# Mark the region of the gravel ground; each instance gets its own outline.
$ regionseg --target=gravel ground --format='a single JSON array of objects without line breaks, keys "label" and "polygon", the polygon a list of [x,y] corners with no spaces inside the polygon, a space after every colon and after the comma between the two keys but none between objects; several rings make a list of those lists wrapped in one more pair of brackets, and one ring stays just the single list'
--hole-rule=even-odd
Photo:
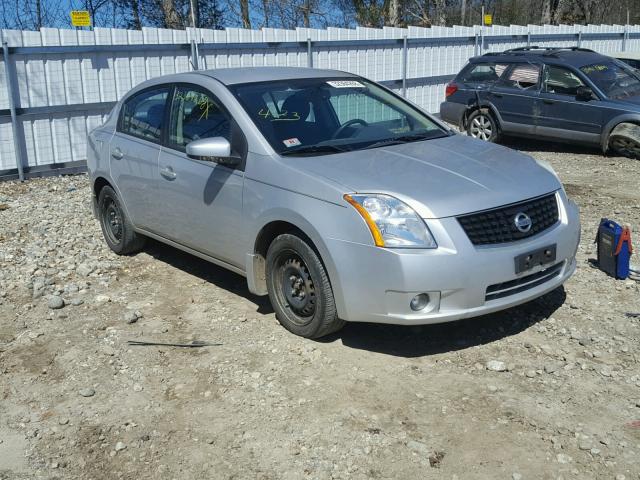
[{"label": "gravel ground", "polygon": [[[243,278],[160,244],[150,243],[142,254],[118,258],[107,249],[90,211],[88,181],[85,175],[0,184],[0,479],[232,478],[271,479],[640,479],[640,318],[626,317],[626,312],[640,312],[639,283],[614,280],[589,266],[598,220],[607,215],[640,228],[640,162],[601,155],[596,151],[542,143],[511,142],[511,146],[550,162],[562,177],[568,193],[581,207],[583,229],[576,275],[562,288],[519,308],[471,320],[416,328],[352,323],[336,335],[318,342],[297,338],[279,326],[267,300],[249,295]],[[199,348],[129,346],[127,340],[189,342],[195,339],[222,344]]]}]

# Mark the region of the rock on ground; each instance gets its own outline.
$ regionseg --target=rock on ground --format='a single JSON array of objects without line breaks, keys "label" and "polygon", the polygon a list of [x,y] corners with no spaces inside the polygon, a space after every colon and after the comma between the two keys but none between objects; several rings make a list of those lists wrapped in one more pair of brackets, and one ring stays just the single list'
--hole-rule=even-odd
[{"label": "rock on ground", "polygon": [[[638,283],[615,281],[588,265],[596,253],[592,243],[600,217],[612,217],[640,229],[640,162],[568,146],[514,141],[508,144],[552,164],[564,182],[566,193],[580,205],[583,227],[576,275],[562,288],[532,302],[504,312],[448,324],[417,327],[353,324],[328,339],[309,341],[294,336],[278,325],[267,299],[249,295],[244,278],[152,241],[137,255],[119,257],[108,251],[90,209],[90,187],[85,176],[50,178],[0,184],[0,252],[0,478],[19,479],[187,478],[368,479],[433,478],[453,479],[622,478],[637,480],[640,472],[640,430],[633,426],[640,416],[640,318],[624,315],[640,311]],[[128,345],[127,339],[187,343],[197,339],[223,345],[195,349]],[[127,311],[144,312],[144,320],[129,324],[122,318]],[[48,302],[55,296],[71,306],[52,310]]]}]

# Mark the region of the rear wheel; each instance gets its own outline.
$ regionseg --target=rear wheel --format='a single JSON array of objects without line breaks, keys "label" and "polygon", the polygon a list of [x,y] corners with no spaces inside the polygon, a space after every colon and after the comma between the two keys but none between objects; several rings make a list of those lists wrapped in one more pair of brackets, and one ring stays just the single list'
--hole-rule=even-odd
[{"label": "rear wheel", "polygon": [[496,142],[499,137],[499,133],[497,123],[489,110],[485,109],[474,110],[469,117],[467,123],[467,132],[469,136],[485,141]]},{"label": "rear wheel", "polygon": [[281,234],[269,246],[266,259],[266,277],[269,296],[279,321],[283,326],[294,334],[308,338],[318,338],[334,332],[343,327],[345,322],[338,318],[331,286],[325,269],[318,255],[306,240],[292,234]]},{"label": "rear wheel", "polygon": [[609,137],[609,148],[615,152],[621,155],[632,158],[640,159],[640,126],[635,124],[627,123],[621,123],[614,128]]},{"label": "rear wheel", "polygon": [[98,199],[98,214],[104,238],[111,250],[120,255],[124,255],[138,251],[142,248],[146,238],[136,233],[131,223],[127,217],[116,193],[111,187],[106,186],[101,189]]}]

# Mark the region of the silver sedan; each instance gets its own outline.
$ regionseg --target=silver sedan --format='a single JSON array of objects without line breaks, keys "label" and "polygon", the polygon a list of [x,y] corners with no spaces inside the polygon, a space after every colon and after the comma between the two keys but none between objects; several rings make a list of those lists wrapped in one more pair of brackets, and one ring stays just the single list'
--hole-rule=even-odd
[{"label": "silver sedan", "polygon": [[343,72],[314,69],[276,67],[209,70],[159,77],[137,86],[117,104],[104,124],[90,133],[87,163],[93,184],[94,206],[108,246],[119,255],[141,250],[146,238],[153,238],[245,276],[251,293],[269,296],[280,323],[295,334],[315,339],[338,330],[347,321],[416,325],[443,322],[485,314],[527,302],[561,285],[574,271],[580,227],[577,207],[570,201],[553,169],[511,149],[459,135],[414,105],[374,82]]}]

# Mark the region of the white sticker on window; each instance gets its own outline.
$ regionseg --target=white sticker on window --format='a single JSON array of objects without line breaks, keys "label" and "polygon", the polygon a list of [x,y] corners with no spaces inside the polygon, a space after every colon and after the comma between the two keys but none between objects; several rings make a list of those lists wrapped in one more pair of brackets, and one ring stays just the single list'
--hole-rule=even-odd
[{"label": "white sticker on window", "polygon": [[333,81],[327,81],[326,83],[331,86],[335,88],[365,88],[365,85],[357,81],[353,80],[335,80]]},{"label": "white sticker on window", "polygon": [[301,143],[298,138],[292,138],[284,140],[283,141],[284,145],[289,148],[292,147],[301,145]]}]

